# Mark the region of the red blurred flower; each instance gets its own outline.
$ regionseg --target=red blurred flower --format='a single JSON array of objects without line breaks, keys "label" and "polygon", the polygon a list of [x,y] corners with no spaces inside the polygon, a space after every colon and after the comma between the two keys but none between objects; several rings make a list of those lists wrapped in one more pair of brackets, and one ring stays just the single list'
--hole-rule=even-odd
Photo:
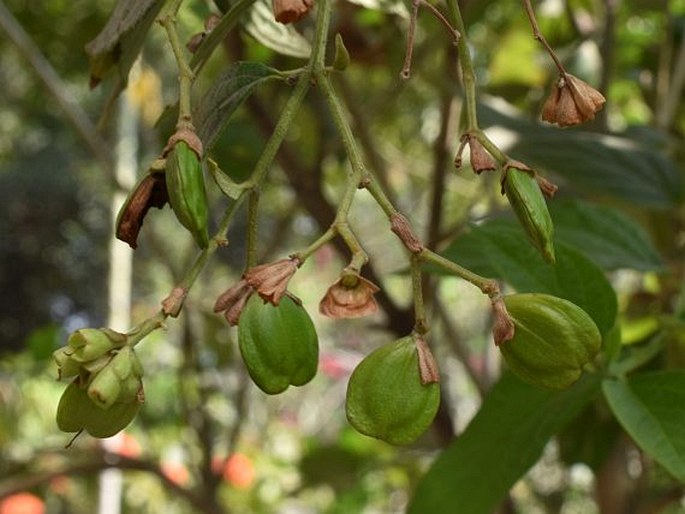
[{"label": "red blurred flower", "polygon": [[42,499],[28,492],[21,492],[5,497],[0,503],[0,514],[44,514],[45,510],[45,505]]}]

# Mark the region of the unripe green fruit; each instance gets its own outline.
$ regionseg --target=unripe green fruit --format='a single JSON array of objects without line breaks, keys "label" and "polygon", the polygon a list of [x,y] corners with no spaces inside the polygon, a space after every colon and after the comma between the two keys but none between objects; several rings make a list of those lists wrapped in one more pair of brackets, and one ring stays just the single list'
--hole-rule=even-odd
[{"label": "unripe green fruit", "polygon": [[430,426],[438,409],[440,398],[439,383],[421,384],[418,355],[413,337],[405,337],[377,349],[364,358],[351,375],[347,388],[346,407],[347,419],[354,428],[363,434],[397,445],[409,444],[415,440]]},{"label": "unripe green fruit", "polygon": [[542,193],[533,174],[516,168],[509,167],[502,186],[512,208],[529,239],[538,250],[546,261],[553,264],[555,260],[553,241],[554,226]]},{"label": "unripe green fruit", "polygon": [[512,339],[500,345],[500,350],[510,369],[523,380],[533,385],[556,389],[567,388],[580,378],[584,366],[590,362],[601,349],[601,335],[595,323],[585,311],[570,301],[549,295],[531,293],[511,295],[504,298],[507,310],[515,325],[515,333]]},{"label": "unripe green fruit", "polygon": [[68,385],[62,396],[58,405],[56,418],[58,427],[65,432],[77,432],[84,430],[94,437],[103,438],[109,437],[117,433],[130,424],[137,414],[141,406],[141,402],[137,399],[130,402],[116,402],[106,410],[99,407],[90,399],[86,391],[78,385],[78,380]]},{"label": "unripe green fruit", "polygon": [[239,325],[239,347],[250,376],[257,386],[268,394],[277,394],[287,389],[290,385],[301,386],[308,382],[315,376],[318,366],[318,338],[313,324],[305,309],[287,296],[283,297],[277,307],[268,303],[264,303],[258,295],[254,294],[247,302],[240,316]]},{"label": "unripe green fruit", "polygon": [[181,140],[176,143],[171,151],[166,156],[166,186],[170,203],[175,214],[180,223],[191,232],[198,246],[205,248],[208,243],[208,208],[202,167],[198,156],[185,141]]}]

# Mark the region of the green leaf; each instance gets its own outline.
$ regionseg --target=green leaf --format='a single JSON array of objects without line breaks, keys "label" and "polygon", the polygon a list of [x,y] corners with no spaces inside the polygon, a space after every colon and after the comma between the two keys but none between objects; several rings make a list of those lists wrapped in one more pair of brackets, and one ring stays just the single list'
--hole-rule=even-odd
[{"label": "green leaf", "polygon": [[113,66],[117,66],[120,84],[123,88],[127,83],[130,68],[140,52],[147,34],[156,17],[164,4],[166,0],[118,0],[106,24],[99,34],[85,46],[86,51],[90,58],[90,72],[91,88],[96,86]]},{"label": "green leaf", "polygon": [[615,209],[577,200],[555,200],[549,204],[555,228],[556,239],[573,246],[604,269],[608,270],[627,268],[643,271],[663,270],[663,262],[642,227],[629,217]]},{"label": "green leaf", "polygon": [[224,126],[236,110],[252,91],[254,87],[270,79],[281,77],[280,71],[256,62],[239,61],[234,64],[218,78],[205,94],[194,118],[197,125],[199,136],[207,150],[212,146]]},{"label": "green leaf", "polygon": [[601,270],[578,251],[563,243],[556,243],[556,265],[547,264],[527,239],[520,227],[510,220],[493,220],[473,229],[450,245],[443,254],[446,258],[486,276],[503,280],[509,284],[518,292],[540,292],[567,299],[585,310],[593,319],[603,335],[613,327],[617,313],[617,302],[615,293]]},{"label": "green leaf", "polygon": [[245,23],[245,28],[248,33],[263,45],[281,54],[301,58],[308,58],[311,52],[311,46],[307,40],[291,25],[286,25],[276,22],[274,16],[270,0],[256,0],[249,13],[249,17]]},{"label": "green leaf", "polygon": [[678,166],[657,143],[644,144],[640,140],[582,131],[578,129],[562,129],[530,121],[487,105],[479,105],[479,120],[484,127],[496,125],[501,129],[513,132],[509,134],[514,140],[512,146],[504,149],[510,156],[536,168],[548,171],[568,180],[570,185],[594,196],[609,196],[618,198],[632,204],[658,209],[666,209],[679,204],[684,197],[682,178]]},{"label": "green leaf", "polygon": [[239,197],[244,190],[245,187],[235,182],[225,173],[220,169],[216,162],[211,159],[208,159],[207,163],[211,174],[216,184],[224,195],[235,200]]},{"label": "green leaf", "polygon": [[685,481],[685,415],[685,372],[673,372],[663,371],[636,375],[628,381],[614,380],[605,380],[602,385],[603,392],[612,410],[621,424],[641,448],[663,466],[680,481]]},{"label": "green leaf", "polygon": [[540,456],[548,440],[578,414],[599,390],[599,378],[587,375],[572,387],[562,392],[553,392],[527,385],[510,375],[505,375],[492,389],[485,399],[479,412],[466,429],[447,450],[440,455],[418,486],[408,510],[408,514],[452,514],[457,511],[461,514],[490,514],[507,492]]}]

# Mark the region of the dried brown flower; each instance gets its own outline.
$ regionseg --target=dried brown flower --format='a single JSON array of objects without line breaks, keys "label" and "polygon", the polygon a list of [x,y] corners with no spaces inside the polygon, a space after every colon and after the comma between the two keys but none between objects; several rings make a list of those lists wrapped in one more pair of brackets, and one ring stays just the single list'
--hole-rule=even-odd
[{"label": "dried brown flower", "polygon": [[515,326],[513,321],[507,310],[506,306],[502,297],[500,297],[492,301],[493,313],[494,317],[493,328],[494,343],[498,346],[512,339],[515,333]]},{"label": "dried brown flower", "polygon": [[319,304],[319,310],[321,314],[335,319],[344,318],[356,318],[375,313],[379,308],[373,295],[380,290],[376,285],[352,271],[347,270],[329,288]]},{"label": "dried brown flower", "polygon": [[241,279],[235,284],[229,288],[217,298],[214,308],[214,312],[224,312],[224,316],[230,325],[234,326],[238,324],[240,315],[247,301],[254,291],[252,287],[248,285],[245,279]]},{"label": "dried brown flower", "polygon": [[542,115],[543,120],[551,123],[555,123],[562,127],[576,125],[594,119],[595,115],[602,107],[605,102],[604,96],[585,82],[570,74],[562,74],[554,84],[550,95],[543,106]]},{"label": "dried brown flower", "polygon": [[314,4],[314,0],[272,0],[272,7],[274,15],[276,21],[285,24],[296,22],[305,16],[310,10]]},{"label": "dried brown flower", "polygon": [[471,166],[474,172],[478,175],[484,171],[494,171],[497,167],[495,161],[476,137],[469,135],[468,138],[468,143],[470,151],[470,156]]},{"label": "dried brown flower", "polygon": [[168,196],[164,174],[153,172],[144,177],[130,194],[126,202],[122,207],[117,219],[116,228],[116,237],[121,240],[129,244],[133,249],[137,248],[137,238],[145,217],[148,211],[151,207],[162,208],[168,201]]},{"label": "dried brown flower", "polygon": [[270,263],[256,266],[247,270],[243,277],[246,283],[257,291],[264,301],[267,301],[276,307],[287,290],[288,283],[296,271],[300,263],[298,259],[294,258],[289,258]]},{"label": "dried brown flower", "polygon": [[553,198],[559,188],[555,184],[541,176],[536,174],[535,178],[543,194],[548,198]]}]

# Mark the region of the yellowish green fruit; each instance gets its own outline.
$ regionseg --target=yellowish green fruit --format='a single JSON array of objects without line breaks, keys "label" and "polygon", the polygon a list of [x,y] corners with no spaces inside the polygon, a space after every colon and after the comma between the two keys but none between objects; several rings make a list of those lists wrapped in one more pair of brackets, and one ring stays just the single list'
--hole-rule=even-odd
[{"label": "yellowish green fruit", "polygon": [[499,346],[503,356],[512,372],[529,384],[554,389],[563,389],[568,387],[579,379],[585,365],[592,361],[601,348],[601,335],[595,323],[585,311],[570,301],[546,294],[529,293],[511,295],[504,298],[507,310],[515,325],[515,333],[513,338]]},{"label": "yellowish green fruit", "polygon": [[440,402],[440,391],[439,384],[435,382],[423,385],[421,381],[418,356],[414,339],[409,336],[383,346],[366,356],[356,368],[351,376],[348,384],[346,402],[346,413],[348,421],[360,433],[383,440],[391,444],[402,445],[411,443],[424,433],[433,421]]},{"label": "yellowish green fruit", "polygon": [[238,328],[240,351],[251,378],[259,388],[268,394],[277,394],[287,389],[290,385],[301,386],[308,382],[315,376],[318,366],[318,338],[313,324],[305,309],[288,296],[283,297],[277,307],[265,302],[255,293],[247,302],[240,316]]}]

